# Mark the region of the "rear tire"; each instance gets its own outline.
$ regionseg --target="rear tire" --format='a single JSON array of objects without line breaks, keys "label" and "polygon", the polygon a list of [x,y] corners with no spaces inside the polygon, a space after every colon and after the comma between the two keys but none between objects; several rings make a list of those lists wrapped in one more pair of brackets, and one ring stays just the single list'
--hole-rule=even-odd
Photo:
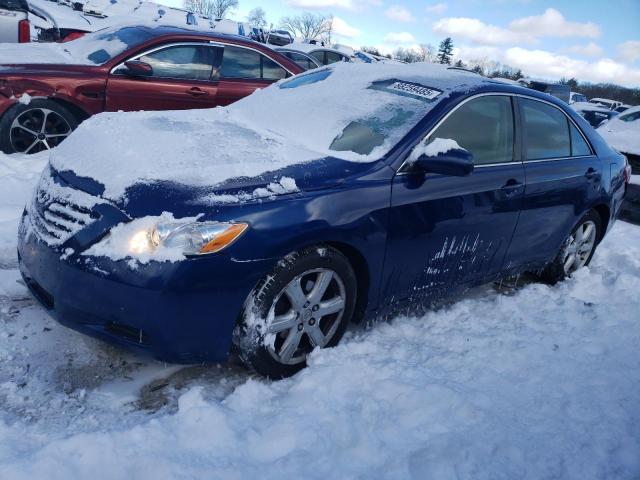
[{"label": "rear tire", "polygon": [[78,122],[74,115],[68,110],[56,102],[46,99],[35,98],[27,104],[17,103],[7,110],[0,121],[0,150],[7,154],[16,153],[31,154],[54,148],[58,145],[77,128]]},{"label": "rear tire", "polygon": [[539,278],[546,283],[553,284],[571,276],[575,271],[584,266],[588,266],[595,252],[598,243],[601,238],[602,228],[602,222],[599,215],[596,211],[592,210],[585,214],[564,241],[558,254],[554,260],[545,267],[539,275]]},{"label": "rear tire", "polygon": [[239,349],[243,362],[262,375],[275,379],[291,376],[306,366],[307,355],[316,347],[325,348],[335,346],[341,339],[354,313],[357,288],[355,275],[346,257],[331,247],[311,247],[289,255],[279,262],[275,270],[258,284],[248,298],[238,326],[234,334],[234,340]]}]

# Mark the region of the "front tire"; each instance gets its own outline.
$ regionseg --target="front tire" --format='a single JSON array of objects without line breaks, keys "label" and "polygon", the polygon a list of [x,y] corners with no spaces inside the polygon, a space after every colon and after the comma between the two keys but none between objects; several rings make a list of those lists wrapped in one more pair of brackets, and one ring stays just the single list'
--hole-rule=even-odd
[{"label": "front tire", "polygon": [[341,339],[353,315],[356,301],[356,277],[346,257],[331,247],[311,247],[287,256],[279,263],[273,272],[260,282],[249,296],[235,334],[235,342],[239,348],[242,361],[262,375],[275,379],[291,376],[306,366],[307,355],[316,347],[323,348],[335,346]]},{"label": "front tire", "polygon": [[8,154],[14,153],[33,154],[56,147],[77,128],[78,122],[74,115],[68,110],[54,101],[38,98],[32,100],[27,104],[17,103],[7,110],[0,121],[0,150]]},{"label": "front tire", "polygon": [[554,284],[570,276],[579,269],[589,264],[595,252],[598,243],[601,238],[602,226],[602,222],[598,213],[592,210],[585,214],[564,241],[559,253],[553,261],[546,266],[544,270],[540,273],[540,277],[545,283]]}]

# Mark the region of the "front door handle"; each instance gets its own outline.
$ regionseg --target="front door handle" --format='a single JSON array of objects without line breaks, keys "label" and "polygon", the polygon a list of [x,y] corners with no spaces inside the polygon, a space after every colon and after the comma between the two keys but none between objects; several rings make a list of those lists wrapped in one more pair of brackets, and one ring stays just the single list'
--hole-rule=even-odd
[{"label": "front door handle", "polygon": [[190,89],[186,90],[186,93],[195,97],[203,96],[208,94],[207,92],[197,87],[193,87]]},{"label": "front door handle", "polygon": [[500,189],[506,197],[518,195],[522,192],[524,188],[524,184],[520,182],[515,179],[509,179]]}]

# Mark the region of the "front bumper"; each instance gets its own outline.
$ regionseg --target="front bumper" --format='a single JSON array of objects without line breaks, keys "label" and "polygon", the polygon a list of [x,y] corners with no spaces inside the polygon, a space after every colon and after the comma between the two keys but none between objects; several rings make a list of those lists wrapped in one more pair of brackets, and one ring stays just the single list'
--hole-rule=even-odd
[{"label": "front bumper", "polygon": [[65,256],[63,248],[50,247],[23,226],[29,215],[25,213],[18,246],[19,264],[24,280],[34,295],[61,324],[89,335],[165,361],[182,363],[226,361],[232,344],[232,333],[245,301],[255,284],[273,265],[267,261],[238,262],[225,252],[195,259],[186,259],[181,262],[151,262],[145,265],[139,264],[133,270],[128,261],[114,261],[100,257],[93,257],[76,254]]}]

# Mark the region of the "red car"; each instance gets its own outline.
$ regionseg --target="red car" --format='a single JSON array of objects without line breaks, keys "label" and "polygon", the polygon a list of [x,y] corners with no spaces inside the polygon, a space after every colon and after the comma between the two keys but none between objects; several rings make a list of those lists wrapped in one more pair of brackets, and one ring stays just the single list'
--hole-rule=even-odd
[{"label": "red car", "polygon": [[151,27],[133,26],[101,30],[68,43],[37,45],[40,63],[0,65],[0,151],[32,153],[55,147],[75,129],[80,122],[92,115],[104,111],[162,110],[204,108],[227,105],[279,80],[301,72],[302,68],[286,57],[261,44],[242,37],[193,31],[174,27]]}]

